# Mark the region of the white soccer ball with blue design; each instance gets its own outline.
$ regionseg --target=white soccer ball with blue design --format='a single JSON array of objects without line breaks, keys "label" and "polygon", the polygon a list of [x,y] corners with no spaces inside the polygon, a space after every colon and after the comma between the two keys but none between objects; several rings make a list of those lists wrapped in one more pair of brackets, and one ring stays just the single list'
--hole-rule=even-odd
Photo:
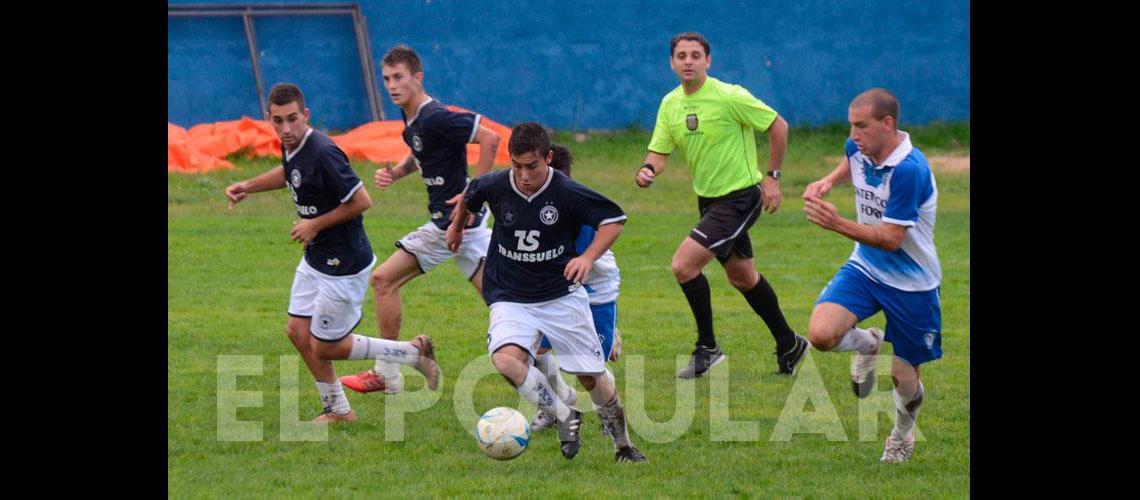
[{"label": "white soccer ball with blue design", "polygon": [[510,460],[522,454],[527,448],[530,434],[529,423],[525,416],[515,409],[504,407],[497,407],[488,411],[481,416],[477,424],[476,437],[481,450],[490,457],[497,460]]}]

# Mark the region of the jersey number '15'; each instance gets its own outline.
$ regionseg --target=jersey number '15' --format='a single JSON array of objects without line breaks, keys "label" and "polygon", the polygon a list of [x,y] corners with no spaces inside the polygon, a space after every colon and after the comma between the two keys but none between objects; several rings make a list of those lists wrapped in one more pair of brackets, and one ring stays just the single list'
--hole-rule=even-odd
[{"label": "jersey number '15'", "polygon": [[538,239],[540,235],[540,231],[536,230],[525,231],[521,230],[518,230],[513,233],[518,239],[518,249],[521,251],[535,251],[539,246]]}]

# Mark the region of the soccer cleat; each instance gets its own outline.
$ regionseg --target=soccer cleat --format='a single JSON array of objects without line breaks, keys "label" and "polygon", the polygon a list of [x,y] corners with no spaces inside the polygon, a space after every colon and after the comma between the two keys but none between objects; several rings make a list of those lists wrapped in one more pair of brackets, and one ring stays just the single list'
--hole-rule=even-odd
[{"label": "soccer cleat", "polygon": [[875,363],[884,338],[884,332],[877,328],[869,328],[868,330],[878,341],[874,352],[870,354],[864,354],[858,353],[853,356],[851,367],[851,376],[852,388],[858,398],[862,399],[867,397],[871,392],[875,383]]},{"label": "soccer cleat", "polygon": [[364,393],[379,391],[389,394],[399,393],[402,389],[403,383],[403,379],[402,375],[392,379],[386,379],[371,368],[355,375],[348,375],[340,377],[341,385],[357,392]]},{"label": "soccer cleat", "polygon": [[571,407],[569,417],[563,421],[558,422],[558,431],[561,444],[560,448],[562,453],[565,458],[570,459],[574,458],[578,453],[580,448],[580,436],[579,432],[582,413],[575,408]]},{"label": "soccer cleat", "polygon": [[703,375],[712,367],[724,360],[724,356],[719,347],[710,348],[698,345],[694,350],[688,365],[677,372],[677,378],[690,379],[697,378]]},{"label": "soccer cleat", "polygon": [[636,448],[632,446],[626,446],[619,449],[615,452],[615,462],[621,463],[622,462],[643,462],[647,461],[646,457]]},{"label": "soccer cleat", "polygon": [[798,363],[805,357],[806,353],[810,347],[808,340],[801,336],[795,335],[795,344],[789,351],[782,354],[777,353],[777,374],[784,375],[794,375]]},{"label": "soccer cleat", "polygon": [[530,423],[530,429],[531,433],[539,432],[547,429],[557,424],[556,418],[540,408]]},{"label": "soccer cleat", "polygon": [[319,422],[332,423],[347,422],[351,423],[357,421],[357,417],[354,411],[350,410],[347,414],[341,415],[333,412],[331,408],[325,408],[323,412],[320,415],[313,419],[313,422]]},{"label": "soccer cleat", "polygon": [[915,448],[915,439],[913,431],[907,438],[901,441],[897,441],[888,436],[885,442],[884,452],[880,460],[881,463],[900,463],[907,462],[913,455]]},{"label": "soccer cleat", "polygon": [[434,358],[434,349],[432,339],[428,336],[424,335],[420,335],[411,340],[414,346],[417,342],[420,353],[415,362],[411,365],[426,378],[429,389],[434,391],[438,389],[440,374],[440,369]]}]

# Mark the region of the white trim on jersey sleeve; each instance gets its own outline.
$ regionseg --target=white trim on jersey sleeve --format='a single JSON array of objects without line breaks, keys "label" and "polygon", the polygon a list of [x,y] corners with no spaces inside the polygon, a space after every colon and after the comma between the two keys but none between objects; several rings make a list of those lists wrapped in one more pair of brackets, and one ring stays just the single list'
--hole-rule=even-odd
[{"label": "white trim on jersey sleeve", "polygon": [[307,140],[314,130],[310,126],[306,132],[296,149],[291,152],[286,151],[286,156],[285,161],[291,161],[293,157],[301,151],[307,142]]},{"label": "white trim on jersey sleeve", "polygon": [[599,227],[605,225],[625,220],[627,219],[627,216],[623,214],[621,216],[603,220],[598,225]]},{"label": "white trim on jersey sleeve", "polygon": [[364,186],[363,181],[360,181],[356,186],[352,188],[348,194],[339,202],[343,203],[347,202],[358,190]]},{"label": "white trim on jersey sleeve", "polygon": [[476,114],[471,134],[469,138],[468,143],[474,143],[477,133],[483,115]]},{"label": "white trim on jersey sleeve", "polygon": [[895,224],[896,225],[912,227],[916,225],[916,221],[903,220],[895,219],[883,216],[881,220],[885,223]]}]

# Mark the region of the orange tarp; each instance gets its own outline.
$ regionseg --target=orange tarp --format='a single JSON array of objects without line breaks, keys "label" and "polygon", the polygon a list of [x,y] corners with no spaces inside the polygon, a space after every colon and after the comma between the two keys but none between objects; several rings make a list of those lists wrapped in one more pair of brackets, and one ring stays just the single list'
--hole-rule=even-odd
[{"label": "orange tarp", "polygon": [[[187,172],[198,173],[220,168],[233,168],[232,164],[224,159],[228,155],[245,150],[249,156],[271,156],[280,157],[281,144],[269,122],[243,117],[239,120],[196,125],[187,131],[176,125],[168,123],[168,172]],[[404,126],[401,120],[387,120],[367,123],[344,134],[330,137],[353,160],[365,159],[376,163],[397,162],[403,159],[410,151],[404,143],[401,136]],[[496,165],[509,165],[509,155],[506,148],[510,134],[510,129],[483,116],[480,124],[500,134],[501,142],[494,161]],[[479,157],[480,146],[476,144],[467,144],[468,164],[475,164]],[[448,106],[452,111],[467,112],[464,108]]]}]

